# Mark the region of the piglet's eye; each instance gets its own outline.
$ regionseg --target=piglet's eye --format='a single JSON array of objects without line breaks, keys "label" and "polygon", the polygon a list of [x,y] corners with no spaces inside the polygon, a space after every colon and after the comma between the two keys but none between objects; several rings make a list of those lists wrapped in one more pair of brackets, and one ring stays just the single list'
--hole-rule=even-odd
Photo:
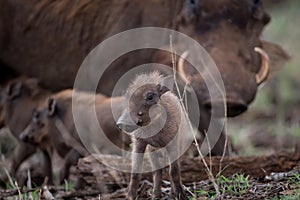
[{"label": "piglet's eye", "polygon": [[35,118],[39,118],[39,113],[35,111],[33,114],[34,119]]},{"label": "piglet's eye", "polygon": [[146,94],[146,100],[148,101],[152,101],[154,98],[154,93],[152,92],[150,92]]},{"label": "piglet's eye", "polygon": [[39,118],[39,113],[38,112],[34,112],[33,116],[33,120],[34,122],[38,122]]}]

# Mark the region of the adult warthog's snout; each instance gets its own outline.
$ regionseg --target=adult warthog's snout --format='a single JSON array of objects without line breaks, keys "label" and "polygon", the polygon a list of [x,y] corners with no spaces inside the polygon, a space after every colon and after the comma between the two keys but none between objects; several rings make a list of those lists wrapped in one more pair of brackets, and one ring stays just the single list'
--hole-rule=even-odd
[{"label": "adult warthog's snout", "polygon": [[[226,116],[231,117],[237,116],[247,110],[248,106],[254,99],[259,85],[263,83],[268,77],[270,70],[268,54],[260,47],[255,47],[253,52],[251,50],[251,55],[253,54],[253,65],[246,64],[242,59],[234,53],[232,53],[230,58],[223,52],[228,52],[224,50],[216,48],[211,52],[212,57],[217,64],[219,73],[212,74],[206,73],[200,74],[192,70],[194,68],[184,61],[188,54],[184,51],[178,62],[178,72],[183,81],[193,88],[198,98],[199,106],[204,108],[216,116],[223,117],[225,116],[224,102],[226,102],[227,110]],[[224,100],[219,97],[219,88],[215,89],[215,80],[209,77],[219,77],[220,74],[224,87],[224,92],[226,97]],[[257,67],[257,65],[254,61],[261,59],[260,67]],[[221,57],[228,61],[220,59]],[[207,76],[207,80],[203,79]]]},{"label": "adult warthog's snout", "polygon": [[[226,107],[227,113],[226,115],[229,117],[233,117],[237,116],[242,113],[246,111],[248,107],[247,104],[242,101],[232,100],[226,100]],[[223,117],[225,116],[225,109],[224,102],[221,98],[220,100],[208,101],[204,102],[203,104],[204,108],[208,110],[209,112],[213,112],[218,116]]]},{"label": "adult warthog's snout", "polygon": [[124,110],[122,114],[118,119],[116,123],[117,127],[122,130],[129,133],[132,132],[138,128],[140,127],[135,123],[130,114],[127,108],[126,110]]}]

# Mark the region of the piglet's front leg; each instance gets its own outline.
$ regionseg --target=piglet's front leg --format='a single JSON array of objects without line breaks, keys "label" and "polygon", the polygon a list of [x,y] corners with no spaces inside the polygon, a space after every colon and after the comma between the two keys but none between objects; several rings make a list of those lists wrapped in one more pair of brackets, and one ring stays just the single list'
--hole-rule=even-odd
[{"label": "piglet's front leg", "polygon": [[13,154],[12,163],[12,170],[11,172],[14,177],[18,168],[23,161],[36,152],[36,147],[30,144],[26,143],[22,141],[19,141],[19,143],[17,147],[15,149]]},{"label": "piglet's front leg", "polygon": [[64,158],[64,164],[60,172],[60,183],[63,183],[64,180],[68,178],[71,166],[74,165],[76,165],[78,161],[81,156],[80,155],[75,149],[71,149],[66,155]]},{"label": "piglet's front leg", "polygon": [[135,200],[137,196],[137,192],[139,185],[140,179],[139,173],[141,173],[141,171],[143,164],[143,160],[144,154],[147,144],[144,143],[140,141],[134,141],[133,146],[132,166],[130,182],[128,189],[128,193],[127,198],[130,200]]},{"label": "piglet's front leg", "polygon": [[157,154],[152,153],[151,155],[150,153],[150,160],[153,172],[152,171],[153,178],[153,182],[154,186],[153,191],[153,198],[156,199],[160,199],[161,197],[161,193],[162,175],[162,170],[158,160],[159,159]]},{"label": "piglet's front leg", "polygon": [[177,199],[184,200],[188,200],[188,199],[182,186],[180,175],[180,170],[179,166],[178,161],[175,161],[175,162],[171,164],[169,174],[170,172],[170,177],[173,191]]}]

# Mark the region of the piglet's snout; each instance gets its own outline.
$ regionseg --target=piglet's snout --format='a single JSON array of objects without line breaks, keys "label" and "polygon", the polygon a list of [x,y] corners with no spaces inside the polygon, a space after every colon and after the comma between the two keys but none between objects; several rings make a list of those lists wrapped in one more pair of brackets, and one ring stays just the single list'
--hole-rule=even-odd
[{"label": "piglet's snout", "polygon": [[128,110],[126,109],[118,119],[116,123],[117,127],[122,130],[126,132],[130,133],[139,128],[139,127],[134,121],[131,117]]}]

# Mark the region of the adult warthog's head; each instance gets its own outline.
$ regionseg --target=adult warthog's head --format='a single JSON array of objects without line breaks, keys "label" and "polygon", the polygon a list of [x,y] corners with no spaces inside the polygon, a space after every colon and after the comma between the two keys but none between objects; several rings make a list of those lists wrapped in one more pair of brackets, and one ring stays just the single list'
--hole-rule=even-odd
[{"label": "adult warthog's head", "polygon": [[[283,62],[275,62],[275,60],[285,60],[289,57],[280,47],[274,44],[259,40],[264,27],[270,20],[269,16],[264,10],[261,1],[257,0],[221,0],[217,1],[203,0],[187,0],[185,8],[178,19],[178,30],[190,36],[202,45],[216,64],[223,80],[226,92],[227,116],[235,116],[247,110],[249,104],[254,100],[258,86],[267,79],[271,67],[275,67]],[[207,86],[202,76],[189,63],[182,62],[179,70],[184,80],[192,86],[198,97],[199,105],[210,110],[212,105],[224,104],[222,97],[211,99],[208,90]],[[189,52],[192,56],[197,57],[198,52]]]}]

